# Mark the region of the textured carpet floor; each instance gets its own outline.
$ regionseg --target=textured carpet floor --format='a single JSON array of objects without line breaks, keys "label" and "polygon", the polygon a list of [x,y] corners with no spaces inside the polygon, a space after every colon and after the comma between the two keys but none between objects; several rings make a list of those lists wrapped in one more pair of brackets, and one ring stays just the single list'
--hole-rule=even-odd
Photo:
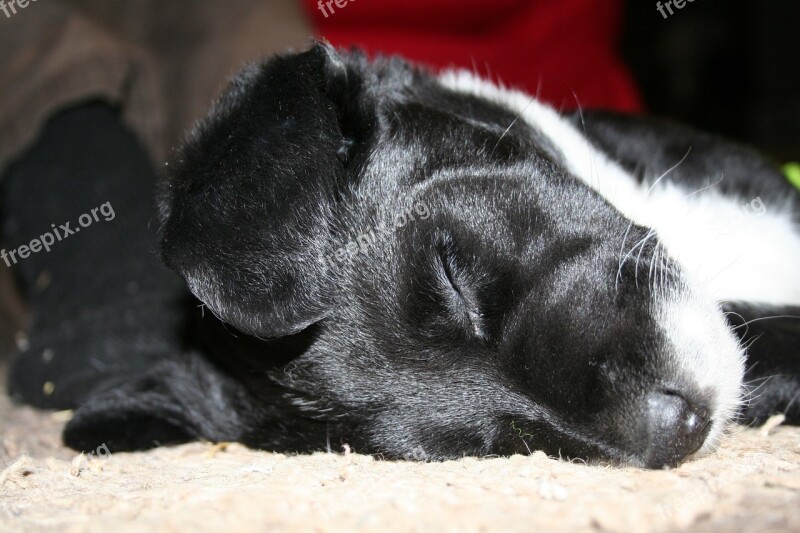
[{"label": "textured carpet floor", "polygon": [[320,454],[296,457],[250,450],[237,445],[225,447],[195,444],[134,454],[102,450],[94,457],[79,456],[59,444],[59,431],[65,416],[12,407],[2,397],[0,407],[0,531],[293,531],[547,531],[666,531],[690,529],[696,531],[800,531],[800,428],[776,427],[769,431],[735,429],[717,453],[667,472],[587,466],[549,459],[542,454],[496,459],[466,459],[443,463],[388,462],[356,454]]}]

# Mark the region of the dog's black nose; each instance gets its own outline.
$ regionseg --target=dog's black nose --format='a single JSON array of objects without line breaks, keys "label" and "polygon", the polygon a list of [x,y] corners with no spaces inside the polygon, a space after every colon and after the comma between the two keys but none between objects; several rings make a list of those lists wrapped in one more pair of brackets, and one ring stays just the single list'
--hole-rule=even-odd
[{"label": "dog's black nose", "polygon": [[674,467],[684,458],[700,449],[705,441],[711,426],[711,422],[708,409],[701,405],[689,401],[681,394],[671,391],[653,392],[648,399],[648,429],[650,445],[646,459],[646,466],[653,468]]}]

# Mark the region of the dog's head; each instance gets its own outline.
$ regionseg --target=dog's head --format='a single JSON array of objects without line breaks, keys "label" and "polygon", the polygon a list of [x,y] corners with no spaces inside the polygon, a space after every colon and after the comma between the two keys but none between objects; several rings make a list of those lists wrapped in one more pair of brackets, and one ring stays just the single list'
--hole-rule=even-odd
[{"label": "dog's head", "polygon": [[478,95],[447,89],[438,79],[399,60],[371,61],[318,44],[308,52],[275,58],[244,71],[190,137],[170,171],[161,201],[163,258],[221,320],[250,335],[274,339],[314,329],[313,338],[299,356],[269,375],[303,416],[327,422],[360,451],[396,457],[449,458],[469,454],[507,454],[540,448],[549,454],[659,467],[676,463],[702,448],[711,447],[737,406],[742,368],[741,351],[716,305],[703,297],[647,229],[633,224],[568,171],[558,146],[511,110]]}]

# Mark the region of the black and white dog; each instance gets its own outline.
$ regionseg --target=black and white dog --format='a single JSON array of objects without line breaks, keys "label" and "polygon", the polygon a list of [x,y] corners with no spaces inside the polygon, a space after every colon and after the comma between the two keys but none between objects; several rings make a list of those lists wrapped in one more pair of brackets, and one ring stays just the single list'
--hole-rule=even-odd
[{"label": "black and white dog", "polygon": [[65,431],[65,442],[77,448],[135,449],[194,439],[237,441],[262,449],[304,452],[349,443],[355,450],[391,458],[451,459],[465,455],[513,454],[538,449],[552,455],[658,468],[713,450],[730,421],[760,422],[777,411],[800,423],[800,327],[800,293],[800,193],[760,154],[706,134],[652,119],[597,113],[563,115],[523,93],[503,89],[463,71],[434,76],[399,59],[369,60],[319,44],[306,52],[277,57],[244,70],[171,162],[160,198],[162,257],[207,309],[195,348],[169,355],[138,378],[96,395],[79,408]]}]

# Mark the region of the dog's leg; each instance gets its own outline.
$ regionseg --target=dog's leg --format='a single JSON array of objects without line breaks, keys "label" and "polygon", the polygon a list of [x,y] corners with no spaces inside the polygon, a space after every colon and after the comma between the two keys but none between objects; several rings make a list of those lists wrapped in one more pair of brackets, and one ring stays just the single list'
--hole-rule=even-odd
[{"label": "dog's leg", "polygon": [[658,180],[675,183],[690,191],[710,190],[748,201],[758,197],[770,205],[781,205],[792,199],[796,209],[800,203],[800,192],[790,184],[775,162],[756,150],[715,135],[696,130],[684,125],[661,119],[596,111],[584,111],[567,117],[598,148],[639,180],[648,184]]},{"label": "dog's leg", "polygon": [[785,414],[787,423],[800,424],[800,307],[766,307],[747,304],[725,304],[724,308],[729,322],[747,347],[747,369],[745,379],[746,396],[742,411],[742,422],[761,424],[772,414]]},{"label": "dog's leg", "polygon": [[311,417],[304,410],[297,394],[277,384],[270,375],[284,376],[283,366],[306,350],[314,335],[313,329],[300,335],[267,341],[234,332],[210,313],[197,316],[189,348],[182,353],[169,353],[139,374],[106,378],[106,387],[87,398],[64,429],[64,443],[77,450],[93,450],[104,444],[113,452],[143,449],[201,439],[213,442],[238,442],[257,448],[298,452],[324,449],[327,436],[335,435],[335,425]]},{"label": "dog's leg", "polygon": [[[77,450],[92,450],[103,444],[114,452],[144,449],[167,444],[175,444],[203,438],[215,442],[238,441],[244,417],[258,410],[249,404],[241,387],[195,352],[187,352],[166,357],[138,375],[117,378],[115,384],[90,396],[77,410],[63,432],[64,443]],[[107,378],[109,386],[114,378]]]},{"label": "dog's leg", "polygon": [[179,279],[161,266],[158,256],[154,200],[156,174],[133,134],[126,129],[114,108],[101,103],[90,103],[65,111],[51,119],[34,145],[2,175],[4,254],[9,261],[0,268],[13,268],[19,280],[30,311],[28,342],[21,342],[10,372],[9,392],[17,399],[44,408],[71,408],[77,405],[108,378],[135,373],[166,353],[179,348],[178,300],[186,293]]}]

